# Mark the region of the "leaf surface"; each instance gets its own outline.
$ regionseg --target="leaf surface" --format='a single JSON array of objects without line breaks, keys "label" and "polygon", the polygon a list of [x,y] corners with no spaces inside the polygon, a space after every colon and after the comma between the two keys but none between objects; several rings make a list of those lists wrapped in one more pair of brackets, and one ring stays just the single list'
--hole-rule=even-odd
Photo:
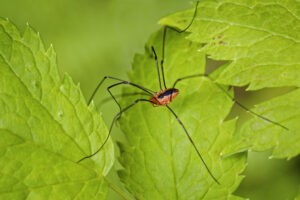
[{"label": "leaf surface", "polygon": [[[227,85],[243,86],[249,84],[248,89],[254,90],[266,87],[299,86],[300,82],[300,58],[297,53],[300,49],[300,38],[299,34],[300,28],[299,17],[300,3],[294,0],[284,1],[267,0],[259,1],[248,1],[244,0],[232,1],[219,1],[202,1],[199,3],[197,15],[192,26],[189,30],[191,33],[188,38],[206,45],[200,50],[204,52],[212,59],[217,60],[227,60],[231,61],[219,76],[218,82]],[[161,23],[170,25],[182,28],[186,26],[186,22],[191,20],[194,10],[175,14],[170,17],[163,19]]]},{"label": "leaf surface", "polygon": [[0,199],[105,199],[107,191],[107,185],[103,178],[109,170],[113,162],[113,151],[111,141],[101,153],[93,158],[77,163],[81,158],[94,152],[104,140],[107,130],[101,118],[93,106],[87,107],[78,85],[76,86],[67,74],[62,81],[58,73],[56,63],[56,56],[52,46],[46,51],[38,34],[28,26],[22,36],[14,25],[8,21],[0,18],[0,133],[1,137],[0,144]]},{"label": "leaf surface", "polygon": [[[236,120],[224,121],[233,104],[226,94],[209,79],[205,77],[199,77],[194,79],[183,81],[176,86],[181,94],[169,105],[179,117],[190,134],[208,166],[221,185],[217,184],[208,173],[178,121],[166,107],[154,107],[148,102],[142,102],[138,103],[123,114],[121,121],[121,127],[129,144],[120,143],[121,155],[120,160],[125,169],[118,174],[136,199],[220,199],[226,197],[230,199],[239,198],[230,194],[236,189],[242,178],[239,174],[245,168],[245,154],[240,154],[224,159],[220,158],[220,153],[232,136],[235,128]],[[204,72],[205,64],[205,55],[198,51],[202,45],[185,40],[186,34],[178,34],[168,30],[166,45],[165,67],[166,83],[169,88],[177,78],[189,75]],[[159,91],[155,61],[151,49],[152,44],[156,50],[158,55],[161,55],[161,48],[162,30],[153,35],[147,43],[145,55],[135,55],[133,69],[130,73],[130,80],[155,91]],[[135,99],[122,102],[125,105],[130,105]],[[127,87],[124,92],[131,92],[137,90]]]},{"label": "leaf surface", "polygon": [[[300,77],[299,65],[300,61],[299,50],[300,50],[299,35],[300,26],[299,15],[300,3],[294,0],[286,1],[274,1],[270,0],[258,1],[248,1],[240,0],[235,2],[227,1],[204,1],[199,3],[198,12],[194,22],[189,30],[191,33],[188,37],[190,40],[205,44],[201,50],[214,60],[228,60],[228,62],[220,68],[217,82],[225,85],[242,86],[248,85],[248,90],[256,90],[268,87],[275,87],[294,86],[299,87]],[[231,154],[244,151],[249,149],[259,151],[273,149],[273,153],[272,157],[284,158],[290,158],[300,154],[300,133],[299,129],[300,111],[299,106],[300,100],[300,94],[297,88],[295,90],[260,104],[251,110],[271,120],[279,123],[288,128],[287,130],[275,125],[260,118],[255,117],[243,125],[241,129],[237,131],[234,138],[223,154]],[[161,23],[181,28],[185,27],[186,21],[190,21],[193,11],[189,11],[175,14],[170,17],[163,19]]]}]

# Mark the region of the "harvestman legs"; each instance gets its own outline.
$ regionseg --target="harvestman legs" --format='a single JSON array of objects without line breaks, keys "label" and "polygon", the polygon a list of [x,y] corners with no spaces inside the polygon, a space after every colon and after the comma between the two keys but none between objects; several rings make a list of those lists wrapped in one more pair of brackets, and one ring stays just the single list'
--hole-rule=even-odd
[{"label": "harvestman legs", "polygon": [[[151,101],[146,99],[138,99],[134,102],[128,106],[123,109],[121,107],[115,97],[110,90],[110,89],[119,85],[126,84],[130,85],[139,89],[147,93],[152,97],[155,92],[144,87],[138,85],[118,78],[107,76],[105,76],[97,86],[92,95],[88,103],[92,102],[91,101],[102,84],[107,78],[119,81],[121,81],[108,87],[107,90],[120,109],[120,112],[114,117],[112,122],[110,126],[109,132],[104,142],[96,152],[95,152],[91,155],[85,157],[78,161],[79,162],[87,158],[91,157],[99,152],[108,140],[109,137],[113,126],[116,120],[118,120],[124,112],[135,105],[139,102],[142,101],[151,103]],[[179,33],[185,32],[192,24],[197,13],[197,9],[198,7],[199,1],[197,1],[196,6],[193,17],[191,21],[186,28],[182,30],[178,30],[175,28],[167,26],[164,27],[163,33],[162,54],[162,58],[160,63],[161,65],[161,70],[163,82],[163,86],[164,86],[166,90],[167,88],[165,80],[164,71],[163,63],[164,65],[165,48],[166,34],[168,29],[174,30],[175,31]],[[197,153],[204,164],[207,170],[214,180],[219,184],[219,183],[216,179],[212,174],[208,168],[199,151],[193,141],[184,125],[175,112],[168,106],[167,107],[176,118],[179,124],[181,125],[192,144]],[[159,84],[160,89],[162,90],[161,76],[160,76],[158,60],[157,56],[155,52],[154,47],[151,47],[154,55],[155,57],[155,61],[158,74]]]},{"label": "harvestman legs", "polygon": [[141,101],[147,102],[151,102],[147,99],[138,99],[136,100],[131,104],[122,109],[120,109],[119,113],[116,114],[111,123],[108,134],[105,139],[101,146],[93,153],[91,155],[83,157],[83,158],[76,162],[78,163],[97,154],[104,146],[108,140],[110,136],[114,123],[119,119],[120,119],[121,115],[126,111],[135,105],[139,102],[143,102]]},{"label": "harvestman legs", "polygon": [[222,86],[215,82],[214,81],[214,80],[210,78],[208,74],[193,74],[195,75],[191,75],[180,78],[175,81],[173,85],[173,89],[175,87],[177,83],[183,80],[190,79],[190,78],[207,77],[209,79],[221,90],[235,103],[240,107],[246,111],[262,119],[263,120],[267,121],[280,127],[286,130],[290,130],[288,128],[277,122],[267,118],[263,116],[258,114],[245,106],[238,101],[227,92]]},{"label": "harvestman legs", "polygon": [[[132,85],[132,86],[137,88],[147,93],[151,96],[152,96],[154,92],[155,94],[155,92],[149,89],[139,85],[125,80],[110,76],[105,76],[99,83],[93,92],[88,102],[88,104],[90,104],[96,93],[99,89],[100,87],[106,79],[110,79],[119,81],[121,82],[116,84],[116,85],[125,84]],[[108,90],[110,94],[113,98],[115,101],[115,99],[109,90],[110,89],[108,86],[107,90]],[[119,103],[117,103],[119,107]],[[113,85],[110,86],[114,87]]]},{"label": "harvestman legs", "polygon": [[174,116],[178,122],[182,127],[190,142],[193,146],[196,151],[196,152],[204,165],[207,171],[214,180],[216,183],[220,184],[219,182],[212,173],[205,162],[200,152],[196,146],[196,145],[188,132],[185,126],[176,113],[167,105],[166,106],[171,112]]},{"label": "harvestman legs", "polygon": [[[111,123],[109,130],[109,132],[100,148],[92,154],[81,159],[77,162],[80,162],[85,159],[89,158],[95,155],[101,150],[108,140],[110,136],[114,123],[120,118],[122,114],[135,105],[139,102],[147,102],[151,103],[151,101],[147,99],[138,99],[136,100],[131,104],[122,109],[120,105],[110,90],[112,88],[123,84],[130,85],[139,89],[147,93],[152,95],[151,90],[148,89],[133,83],[116,78],[112,77],[104,77],[100,83],[102,83],[97,86],[96,90],[98,90],[101,85],[104,81],[104,80],[108,78],[116,80],[119,80],[120,82],[114,84],[109,86],[107,89],[110,94],[120,109],[119,113],[116,114]],[[219,184],[218,180],[215,178],[209,169],[204,160],[202,156],[191,137],[187,130],[185,126],[176,113],[167,105],[166,106],[168,109],[174,116],[183,129],[188,138],[190,142],[193,146],[196,152],[203,163],[206,169],[211,176],[214,180],[216,182]],[[215,83],[217,87],[218,87],[224,92],[233,101],[242,108],[246,110],[254,115],[281,127],[288,130],[286,127],[276,122],[262,116],[250,110],[244,106],[239,102],[232,97],[231,97],[226,90],[216,83]],[[212,79],[206,74],[196,74],[194,75],[186,76],[178,79],[174,82],[173,87],[174,88],[178,82],[188,79],[192,78],[201,77],[208,77],[211,81]],[[94,91],[92,97],[94,96],[96,92]]]},{"label": "harvestman legs", "polygon": [[[120,118],[122,114],[135,105],[139,102],[147,102],[151,103],[151,101],[147,99],[136,99],[133,103],[122,109],[115,97],[110,90],[114,87],[125,84],[130,85],[139,89],[145,92],[150,96],[153,96],[155,92],[140,85],[117,78],[109,76],[105,76],[97,86],[88,102],[89,104],[102,84],[106,79],[112,79],[120,82],[110,85],[107,90],[120,109],[119,113],[116,114],[110,126],[109,132],[105,139],[104,143],[100,147],[97,151],[92,154],[81,159],[77,162],[80,162],[85,159],[93,156],[101,150],[108,140],[110,136],[114,123]],[[193,17],[191,21],[185,29],[181,30],[177,30],[176,28],[165,26],[163,31],[162,54],[162,58],[160,63],[161,71],[161,75],[160,76],[159,68],[158,59],[153,46],[151,47],[155,57],[155,62],[158,74],[159,84],[161,91],[162,89],[162,83],[165,89],[167,89],[164,73],[164,67],[165,47],[167,30],[170,29],[179,33],[185,32],[192,24],[194,20],[197,13],[197,9],[199,1],[197,1],[196,6]],[[216,178],[213,175],[209,169],[200,153],[192,139],[186,128],[175,112],[167,105],[166,106],[168,109],[174,116],[178,122],[184,130],[188,138],[211,177],[213,178],[216,183],[220,184]],[[220,89],[226,93],[229,98],[243,109],[260,118],[288,130],[288,128],[276,122],[262,116],[252,111],[240,103],[233,97],[223,88],[219,84],[214,82]],[[205,76],[206,77],[213,81],[207,74],[197,74],[193,75],[187,76],[177,79],[173,85],[174,89],[176,85],[180,81],[192,78],[201,77]],[[162,74],[162,82],[161,80],[161,76]]]},{"label": "harvestman legs", "polygon": [[[131,108],[139,102],[147,102],[151,103],[151,101],[147,99],[138,99],[136,100],[131,104],[122,109],[120,105],[117,101],[114,96],[110,91],[111,88],[118,86],[122,84],[126,84],[130,83],[126,81],[122,81],[114,84],[108,87],[107,89],[112,97],[119,107],[120,109],[119,113],[116,114],[111,123],[108,134],[102,144],[95,152],[88,156],[86,156],[79,160],[78,163],[85,159],[89,158],[97,154],[104,146],[108,140],[110,136],[113,127],[116,121],[120,118],[122,114]],[[185,126],[178,116],[174,111],[172,111],[174,110],[167,105],[166,106],[176,119],[177,121],[183,129],[188,138],[196,152],[199,157],[210,175],[214,180],[216,183],[220,184],[209,169],[204,160],[200,152],[196,146],[196,145],[192,139]],[[145,91],[144,88],[139,86],[138,88],[144,91]],[[135,87],[138,85],[128,84]],[[100,83],[97,88],[98,90],[101,85]],[[119,79],[115,78],[115,80],[121,80]],[[93,96],[95,93],[94,91]]]}]

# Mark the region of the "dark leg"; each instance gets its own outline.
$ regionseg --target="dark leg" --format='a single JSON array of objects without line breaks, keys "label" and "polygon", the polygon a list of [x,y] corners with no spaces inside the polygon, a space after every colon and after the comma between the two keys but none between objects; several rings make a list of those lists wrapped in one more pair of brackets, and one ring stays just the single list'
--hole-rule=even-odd
[{"label": "dark leg", "polygon": [[215,82],[214,81],[213,79],[208,76],[210,75],[204,74],[196,74],[194,75],[186,76],[178,79],[174,82],[173,87],[174,88],[179,81],[180,83],[180,81],[192,78],[202,77],[206,77],[208,78],[220,89],[235,103],[240,107],[251,114],[260,118],[263,120],[264,120],[278,126],[286,130],[290,130],[288,128],[279,123],[265,117],[256,113],[248,108],[242,104],[229,94],[227,90],[226,90],[219,84]]},{"label": "dark leg", "polygon": [[95,95],[102,84],[106,79],[111,79],[123,82],[123,84],[127,84],[140,89],[141,90],[147,93],[152,96],[155,92],[151,90],[137,84],[127,81],[117,78],[109,76],[105,76],[99,83],[93,92],[88,102],[88,104],[90,104]]},{"label": "dark leg", "polygon": [[108,134],[105,139],[103,143],[95,152],[88,156],[86,156],[82,158],[78,161],[76,162],[78,163],[97,154],[104,146],[108,140],[110,136],[114,123],[120,118],[120,116],[130,108],[137,104],[138,102],[142,102],[142,101],[146,102],[150,102],[151,104],[150,100],[146,99],[138,99],[136,100],[131,104],[123,109],[121,109],[119,113],[117,113],[113,119],[113,120],[110,126]]},{"label": "dark leg", "polygon": [[220,185],[220,184],[216,178],[214,176],[208,167],[203,158],[201,154],[197,148],[194,142],[191,137],[186,128],[176,113],[167,105],[165,106],[170,110],[184,130],[189,140],[193,146],[199,157],[203,163],[206,169],[215,182]]},{"label": "dark leg", "polygon": [[176,85],[176,84],[181,81],[187,79],[201,77],[208,77],[210,80],[210,77],[206,74],[193,74],[195,75],[191,75],[179,78],[174,82],[173,87],[174,89]]},{"label": "dark leg", "polygon": [[196,3],[196,4],[194,12],[193,17],[189,24],[182,30],[177,29],[173,27],[168,26],[164,26],[163,34],[162,49],[162,58],[160,63],[161,65],[161,70],[163,81],[164,87],[167,88],[166,85],[164,73],[164,64],[165,50],[165,46],[166,40],[167,30],[170,29],[177,32],[178,33],[182,33],[188,30],[191,25],[192,25],[197,14],[197,10],[199,2],[198,0]]},{"label": "dark leg", "polygon": [[[141,95],[145,96],[149,96],[149,94],[144,92],[131,92],[129,93],[124,93],[118,94],[114,94],[114,96],[116,99],[122,97],[127,97]],[[112,101],[111,97],[107,97],[100,101],[100,104],[104,104],[110,101],[111,99]]]},{"label": "dark leg", "polygon": [[165,26],[165,28],[168,28],[179,33],[186,32],[190,27],[193,23],[195,18],[196,17],[198,8],[199,0],[196,2],[196,3],[194,12],[193,17],[189,24],[183,29],[181,30],[174,27],[169,26]]},{"label": "dark leg", "polygon": [[158,78],[160,90],[162,90],[161,80],[159,68],[157,55],[155,51],[153,46],[151,46],[151,48],[153,52],[155,58],[156,68],[157,68]]},{"label": "dark leg", "polygon": [[[115,97],[110,90],[112,88],[118,86],[122,84],[127,84],[127,82],[125,81],[121,81],[123,82],[119,82],[108,87],[107,90],[115,102],[118,106],[120,111],[122,110],[121,106]],[[149,95],[147,92],[148,96],[152,96],[153,95]],[[121,116],[120,114],[119,119]]]},{"label": "dark leg", "polygon": [[107,91],[108,91],[110,95],[118,106],[120,111],[122,110],[122,109],[119,103],[115,97],[110,90],[110,89],[119,85],[124,84],[124,82],[121,82],[114,84],[108,87],[107,86]]},{"label": "dark leg", "polygon": [[166,38],[167,26],[164,27],[163,35],[162,50],[162,56],[160,64],[161,64],[161,69],[163,80],[163,81],[165,88],[167,88],[166,85],[164,73],[164,65],[165,49],[165,44]]},{"label": "dark leg", "polygon": [[[114,87],[118,86],[122,84],[127,84],[127,81],[121,81],[123,82],[119,82],[108,87],[107,90],[115,102],[118,106],[121,112],[122,109],[119,103],[115,97],[110,90],[111,89]],[[150,95],[147,93],[148,96],[153,96],[151,95]]]}]

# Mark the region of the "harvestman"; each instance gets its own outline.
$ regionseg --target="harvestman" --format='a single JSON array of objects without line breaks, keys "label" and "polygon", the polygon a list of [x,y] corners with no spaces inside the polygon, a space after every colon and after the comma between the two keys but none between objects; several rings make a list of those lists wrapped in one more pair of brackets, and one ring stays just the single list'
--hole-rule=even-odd
[{"label": "harvestman", "polygon": [[[206,77],[213,81],[207,74],[195,74],[179,78],[174,82],[171,88],[167,88],[166,84],[164,72],[164,58],[166,35],[168,29],[181,33],[185,32],[192,24],[196,16],[198,7],[199,1],[197,1],[194,12],[193,17],[190,23],[182,30],[177,30],[176,28],[165,26],[163,31],[162,54],[162,58],[160,62],[160,70],[157,55],[153,46],[151,47],[155,60],[160,90],[157,92],[151,90],[138,84],[114,77],[109,76],[105,76],[99,83],[95,89],[91,97],[88,102],[89,105],[100,87],[106,79],[110,79],[118,81],[118,82],[107,87],[108,92],[120,109],[119,113],[116,114],[111,123],[108,134],[105,139],[103,143],[94,153],[79,160],[78,162],[91,157],[98,153],[103,147],[109,139],[114,123],[120,118],[122,114],[135,105],[139,102],[147,102],[155,106],[165,106],[174,116],[183,129],[190,142],[204,165],[207,171],[216,183],[220,184],[216,177],[212,173],[205,162],[201,154],[190,135],[185,126],[178,116],[168,104],[172,102],[176,98],[179,93],[179,90],[175,88],[176,84],[181,81],[192,78],[202,77]],[[122,108],[110,90],[116,86],[125,85],[123,84],[132,86],[141,90],[151,97],[148,99],[140,98],[142,99],[136,99],[133,103],[129,105],[124,108]],[[256,113],[252,111],[240,103],[234,98],[223,88],[218,84],[214,82],[218,88],[219,88],[234,102],[239,106],[245,110],[258,117],[264,120],[274,124],[288,130],[286,127],[278,123]]]}]

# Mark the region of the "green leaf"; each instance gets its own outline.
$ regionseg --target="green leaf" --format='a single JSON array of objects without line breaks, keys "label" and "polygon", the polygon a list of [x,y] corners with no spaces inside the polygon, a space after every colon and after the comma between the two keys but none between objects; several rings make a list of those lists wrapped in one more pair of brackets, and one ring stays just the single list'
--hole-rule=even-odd
[{"label": "green leaf", "polygon": [[300,106],[300,89],[294,91],[258,105],[252,110],[266,117],[271,118],[271,117],[284,124],[290,130],[286,130],[270,123],[262,123],[261,118],[254,118],[246,122],[236,135],[231,145],[223,152],[226,154],[231,154],[237,152],[245,151],[247,149],[255,151],[262,151],[270,149],[273,149],[271,157],[278,158],[287,158],[289,159],[299,154],[300,150],[299,144],[300,140],[300,133],[299,135],[300,126],[299,122],[300,118],[299,114]]},{"label": "green leaf", "polygon": [[87,107],[78,85],[74,84],[69,76],[65,75],[63,81],[59,77],[56,64],[56,56],[52,46],[46,51],[38,34],[28,26],[22,36],[11,22],[0,18],[0,133],[1,137],[0,144],[0,199],[105,199],[107,191],[107,185],[103,177],[107,174],[113,163],[113,151],[111,141],[98,155],[77,164],[77,161],[95,151],[104,140],[107,130],[101,118],[93,106]]},{"label": "green leaf", "polygon": [[[198,12],[192,27],[188,30],[192,33],[188,37],[190,40],[205,44],[201,51],[207,54],[214,60],[226,60],[231,61],[220,67],[217,82],[226,85],[244,86],[248,84],[248,90],[255,90],[268,87],[299,86],[300,80],[300,58],[298,54],[300,47],[299,31],[300,31],[299,15],[300,3],[292,0],[290,1],[244,1],[240,0],[235,2],[225,1],[206,1],[199,3]],[[235,136],[231,143],[223,153],[226,154],[231,154],[244,151],[248,149],[259,151],[273,149],[273,153],[272,157],[283,158],[283,157],[290,158],[300,154],[300,138],[299,125],[300,115],[299,110],[300,96],[299,89],[295,90],[260,104],[251,110],[267,118],[277,122],[288,128],[287,130],[261,119],[256,117],[245,123]],[[186,12],[178,13],[161,21],[164,24],[183,28],[187,21],[191,20],[192,10]]]},{"label": "green leaf", "polygon": [[[219,76],[218,82],[228,85],[242,86],[249,84],[248,89],[254,90],[266,87],[293,86],[300,86],[300,58],[297,53],[300,51],[300,38],[299,33],[300,29],[299,16],[300,3],[294,0],[286,1],[263,0],[258,2],[241,0],[233,1],[219,1],[201,1],[198,7],[198,13],[190,30],[189,40],[207,44],[200,50],[208,54],[213,60],[229,60],[231,61]],[[191,20],[194,10],[178,13],[170,17],[163,19],[161,23],[182,28],[186,26],[186,22]]]},{"label": "green leaf", "polygon": [[[122,115],[121,122],[121,127],[129,144],[120,143],[121,155],[120,161],[125,168],[118,174],[131,193],[138,199],[217,199],[225,196],[229,199],[236,199],[231,194],[239,184],[243,176],[238,175],[245,167],[245,153],[222,159],[219,155],[230,140],[235,129],[236,120],[224,121],[233,104],[226,94],[209,79],[204,77],[178,82],[179,95],[170,105],[178,115],[187,129],[201,153],[208,166],[221,185],[217,184],[208,173],[182,128],[176,119],[166,107],[154,107],[148,102],[141,102],[131,108]],[[171,87],[175,79],[188,75],[204,72],[205,64],[205,55],[197,50],[201,48],[199,44],[190,42],[184,38],[188,35],[168,31],[166,44],[165,71],[167,86]],[[130,74],[130,80],[153,90],[159,91],[155,62],[150,46],[153,45],[159,55],[161,55],[161,46],[162,32],[158,31],[147,43],[145,54],[135,56],[133,68]],[[134,102],[133,98],[127,101],[123,101],[124,106]],[[137,91],[128,87],[125,92]]]},{"label": "green leaf", "polygon": [[[179,124],[169,111],[164,108],[154,108],[142,102],[125,112],[121,125],[129,144],[121,144],[121,162],[125,169],[120,172],[120,176],[132,193],[139,199],[198,199],[237,198],[229,195],[235,190],[241,179],[238,175],[245,167],[245,155],[241,153],[249,149],[260,151],[273,148],[273,156],[290,158],[300,153],[299,119],[299,91],[295,90],[260,104],[253,111],[267,118],[284,125],[288,130],[254,116],[237,131],[235,120],[225,121],[233,103],[217,86],[205,77],[177,84],[181,93],[171,105],[189,131],[212,172],[221,183],[220,187],[214,183],[197,156]],[[267,87],[299,86],[300,81],[299,60],[299,34],[300,24],[298,19],[300,4],[292,0],[284,2],[272,1],[226,1],[201,1],[198,8],[198,12],[193,24],[188,30],[189,34],[168,36],[165,62],[167,82],[168,86],[178,78],[187,75],[204,72],[206,54],[213,60],[229,61],[218,69],[213,75],[218,83],[225,85],[242,86],[248,85],[248,90],[256,90]],[[157,78],[154,60],[149,46],[153,45],[157,48],[161,46],[162,33],[158,33],[147,43],[146,53],[135,57],[133,70],[130,74],[130,80],[149,88],[158,88]],[[192,19],[194,9],[180,13],[177,13],[162,20],[162,24],[184,29]],[[220,157],[221,154],[230,154],[230,157]]]},{"label": "green leaf", "polygon": [[299,186],[298,192],[296,196],[295,200],[300,200],[300,188]]}]

